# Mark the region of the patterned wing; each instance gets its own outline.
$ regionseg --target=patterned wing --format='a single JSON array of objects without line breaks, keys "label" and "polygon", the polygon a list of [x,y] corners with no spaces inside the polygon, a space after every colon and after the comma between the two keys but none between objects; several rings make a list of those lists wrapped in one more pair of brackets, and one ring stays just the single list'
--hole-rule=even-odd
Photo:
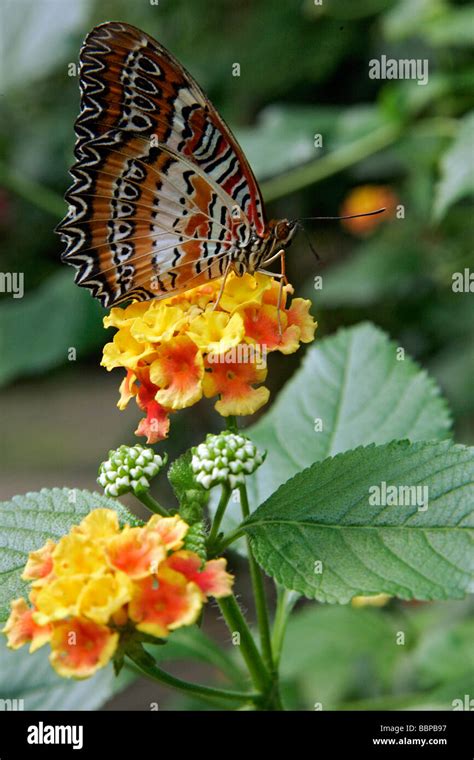
[{"label": "patterned wing", "polygon": [[112,22],[98,26],[89,34],[81,51],[81,111],[76,124],[76,162],[71,171],[75,181],[66,196],[70,205],[68,215],[58,228],[68,244],[62,259],[78,267],[76,282],[90,288],[106,307],[130,298],[145,299],[182,291],[223,274],[243,225],[236,225],[231,212],[237,204],[249,225],[260,235],[266,229],[262,202],[256,181],[240,148],[221,118],[192,78],[171,55],[148,35],[126,24]]}]

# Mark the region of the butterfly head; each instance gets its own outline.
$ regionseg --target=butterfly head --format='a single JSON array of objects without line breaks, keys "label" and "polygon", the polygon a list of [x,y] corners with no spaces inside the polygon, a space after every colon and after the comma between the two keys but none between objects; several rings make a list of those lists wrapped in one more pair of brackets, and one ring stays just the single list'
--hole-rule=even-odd
[{"label": "butterfly head", "polygon": [[272,220],[269,224],[270,232],[273,242],[273,250],[276,250],[280,248],[286,249],[291,242],[294,235],[298,228],[298,224],[297,220],[291,220],[284,219],[282,220]]}]

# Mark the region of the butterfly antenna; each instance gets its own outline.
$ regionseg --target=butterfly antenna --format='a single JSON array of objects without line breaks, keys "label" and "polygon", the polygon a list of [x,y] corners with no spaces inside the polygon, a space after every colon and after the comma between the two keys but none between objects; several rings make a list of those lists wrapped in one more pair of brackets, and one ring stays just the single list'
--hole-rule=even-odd
[{"label": "butterfly antenna", "polygon": [[296,220],[299,222],[303,221],[318,220],[343,220],[363,217],[377,215],[382,213],[386,211],[386,207],[372,211],[363,213],[341,216],[327,216],[311,217],[303,218]]}]

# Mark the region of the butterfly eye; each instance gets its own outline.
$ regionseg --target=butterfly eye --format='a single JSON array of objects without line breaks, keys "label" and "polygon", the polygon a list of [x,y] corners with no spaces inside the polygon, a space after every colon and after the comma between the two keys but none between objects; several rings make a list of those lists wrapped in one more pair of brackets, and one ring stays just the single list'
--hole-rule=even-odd
[{"label": "butterfly eye", "polygon": [[275,229],[275,233],[277,240],[285,240],[288,236],[289,230],[289,226],[286,221],[282,221],[277,224]]}]

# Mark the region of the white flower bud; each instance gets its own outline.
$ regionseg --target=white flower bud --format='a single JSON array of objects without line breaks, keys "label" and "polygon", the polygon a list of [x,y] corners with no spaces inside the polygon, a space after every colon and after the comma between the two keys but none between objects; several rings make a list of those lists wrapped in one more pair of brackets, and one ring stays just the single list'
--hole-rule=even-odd
[{"label": "white flower bud", "polygon": [[167,461],[167,457],[156,454],[152,449],[137,445],[130,447],[124,445],[115,450],[109,451],[109,458],[100,465],[97,482],[103,487],[106,495],[116,497],[128,492],[132,491],[138,494],[149,490],[151,479],[156,476]]},{"label": "white flower bud", "polygon": [[195,447],[192,452],[191,467],[198,482],[207,489],[219,484],[228,483],[232,489],[244,483],[245,476],[254,472],[263,461],[265,457],[247,437],[227,431],[217,435],[209,434],[204,442]]}]

